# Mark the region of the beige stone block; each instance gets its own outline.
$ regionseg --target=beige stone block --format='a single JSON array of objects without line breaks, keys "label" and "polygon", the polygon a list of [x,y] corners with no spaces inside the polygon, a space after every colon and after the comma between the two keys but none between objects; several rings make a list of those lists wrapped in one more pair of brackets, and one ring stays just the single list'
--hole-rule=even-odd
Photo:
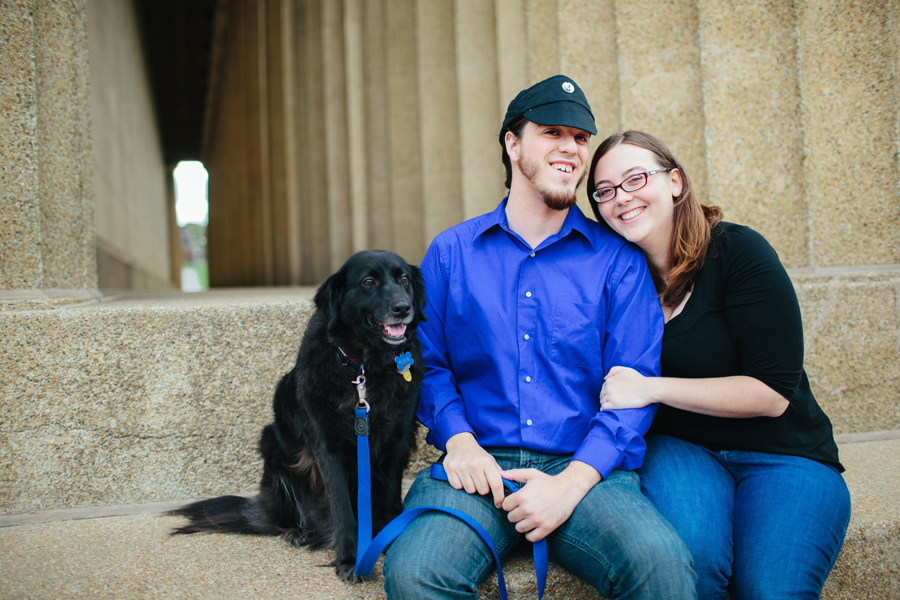
[{"label": "beige stone block", "polygon": [[422,194],[419,200],[423,217],[424,228],[423,237],[426,245],[440,232],[462,220],[462,183],[459,116],[459,99],[457,95],[457,70],[455,28],[449,26],[454,20],[454,5],[450,3],[438,3],[420,0],[416,4],[416,29],[418,100],[420,108],[420,157],[422,168]]},{"label": "beige stone block", "polygon": [[354,252],[369,248],[368,225],[369,217],[367,191],[368,183],[365,178],[368,158],[366,151],[365,96],[364,74],[365,70],[364,35],[364,0],[344,0],[343,5],[344,10],[345,70],[347,102],[347,122],[348,158],[350,201],[352,209],[352,235]]},{"label": "beige stone block", "polygon": [[900,203],[897,189],[898,173],[897,150],[898,137],[894,35],[890,21],[890,4],[879,0],[820,2],[804,0],[796,4],[800,52],[802,115],[805,131],[805,163],[806,189],[809,199],[812,254],[812,267],[823,267],[900,264]]},{"label": "beige stone block", "polygon": [[415,9],[413,0],[386,0],[384,16],[387,36],[386,51],[391,194],[391,234],[390,244],[382,249],[391,250],[399,254],[411,263],[418,264],[424,254],[424,240],[421,204],[422,192],[419,128],[420,111],[417,94],[417,68]]},{"label": "beige stone block", "polygon": [[3,264],[0,286],[5,289],[96,289],[97,281],[94,253],[94,205],[92,179],[86,11],[84,1],[61,4],[47,0],[6,2],[0,27],[4,41],[0,53],[0,73],[4,82],[0,94],[4,109],[0,139],[3,156],[0,189],[2,225],[0,232],[0,260]]},{"label": "beige stone block", "polygon": [[530,84],[560,73],[560,33],[558,27],[558,16],[559,4],[557,0],[525,0],[525,6],[528,66],[528,73],[530,77]]},{"label": "beige stone block", "polygon": [[271,397],[277,380],[293,365],[305,325],[312,310],[309,289],[289,289],[247,294],[207,294],[174,301],[135,302],[122,300],[43,310],[7,311],[0,313],[0,329],[6,333],[0,351],[0,493],[0,513],[14,513],[66,507],[123,503],[251,490],[257,485],[260,467],[255,448],[261,428],[271,420]]},{"label": "beige stone block", "polygon": [[507,104],[519,90],[506,100],[500,113],[493,108],[504,102],[499,97],[498,75],[502,67],[497,64],[499,35],[498,28],[502,29],[503,22],[495,22],[495,8],[490,0],[465,0],[457,3],[455,12],[457,89],[459,112],[459,162],[461,169],[461,220],[471,218],[493,210],[507,191],[504,185],[505,172],[500,161],[501,152],[498,137]]},{"label": "beige stone block", "polygon": [[269,214],[272,260],[272,285],[296,285],[300,283],[299,180],[297,149],[299,141],[296,136],[298,119],[296,63],[299,59],[295,51],[295,3],[278,0],[265,0],[265,44],[267,92],[266,97],[268,151],[269,173],[268,184],[270,200]]},{"label": "beige stone block", "polygon": [[340,2],[322,2],[322,38],[323,50],[321,56],[324,64],[322,70],[324,84],[322,88],[325,125],[325,152],[329,233],[328,267],[331,272],[336,271],[353,252],[351,200],[347,174],[349,168],[347,138],[348,134],[347,115],[347,101],[345,67],[345,42],[343,34],[343,15]]},{"label": "beige stone block", "polygon": [[367,0],[364,4],[363,31],[364,37],[363,50],[365,59],[364,66],[365,106],[366,116],[365,129],[367,157],[366,172],[368,211],[368,229],[370,248],[390,248],[393,234],[391,211],[391,155],[389,150],[390,136],[386,54],[389,35],[386,29],[384,0]]},{"label": "beige stone block", "polygon": [[[113,262],[166,288],[171,278],[170,271],[167,179],[172,176],[165,165],[149,80],[134,8],[131,3],[108,0],[87,0],[88,44],[90,55],[90,93],[91,107],[90,134],[93,141],[95,207],[97,239]],[[98,268],[100,285],[107,288],[120,278],[100,264]]]},{"label": "beige stone block", "polygon": [[805,365],[814,396],[831,419],[836,433],[846,433],[900,429],[900,406],[896,401],[900,396],[900,348],[897,341],[900,327],[900,282],[896,275],[860,275],[839,277],[797,277],[795,281],[804,321]]},{"label": "beige stone block", "polygon": [[783,263],[788,267],[809,265],[808,207],[803,174],[803,125],[801,121],[795,16],[792,4],[756,0],[742,2],[739,8],[710,0],[699,1],[704,109],[707,145],[708,196],[700,200],[722,207],[726,220],[749,225],[764,235],[777,250]]},{"label": "beige stone block", "polygon": [[499,94],[497,106],[501,121],[509,103],[519,91],[528,87],[530,78],[528,70],[527,37],[527,30],[524,0],[494,0],[497,49],[498,79]]},{"label": "beige stone block", "polygon": [[701,198],[707,197],[706,146],[702,91],[703,86],[697,5],[691,0],[654,0],[624,1],[618,0],[615,7],[618,54],[619,82],[621,94],[622,128],[642,130],[663,139],[686,168]]},{"label": "beige stone block", "polygon": [[36,242],[40,239],[40,205],[37,195],[38,183],[36,133],[37,111],[36,102],[33,19],[28,10],[28,2],[21,1],[16,3],[6,3],[0,25],[0,37],[6,41],[0,51],[0,79],[4,82],[0,89],[0,104],[5,108],[0,121],[0,146],[3,156],[0,166],[0,260],[4,267],[0,272],[0,289],[24,289],[40,287],[42,271],[40,245]]},{"label": "beige stone block", "polygon": [[41,246],[43,266],[41,287],[82,289],[96,288],[97,282],[94,242],[95,238],[92,147],[90,128],[90,96],[87,18],[85,1],[63,4],[46,0],[34,2],[34,42],[37,94],[37,139],[40,188],[36,191],[41,203]]},{"label": "beige stone block", "polygon": [[303,97],[301,108],[303,121],[299,135],[299,164],[295,166],[303,173],[300,186],[302,203],[300,213],[304,258],[304,283],[322,282],[330,273],[330,239],[329,208],[325,200],[328,190],[326,158],[319,145],[304,143],[309,140],[324,140],[327,136],[323,118],[327,100],[323,93],[326,64],[323,52],[322,1],[303,2],[298,11],[298,28],[301,59],[299,85]]}]

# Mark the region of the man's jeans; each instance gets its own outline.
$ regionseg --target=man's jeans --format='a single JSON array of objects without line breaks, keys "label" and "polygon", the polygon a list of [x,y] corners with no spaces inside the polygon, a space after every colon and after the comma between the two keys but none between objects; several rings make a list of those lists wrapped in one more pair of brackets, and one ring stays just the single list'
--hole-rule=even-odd
[{"label": "man's jeans", "polygon": [[[695,599],[696,577],[692,571],[690,555],[670,524],[666,522],[641,493],[639,480],[635,472],[615,471],[608,478],[592,488],[567,521],[547,537],[549,558],[594,587],[609,598]],[[474,531],[461,520],[444,513],[432,511],[419,516],[389,548],[385,556],[385,589],[390,600],[477,598],[477,585],[487,578],[494,567],[492,553]],[[432,479],[427,468],[420,472],[405,500],[405,509],[421,506],[438,506],[457,509],[475,518],[491,536],[502,559],[527,540],[508,520],[505,511],[494,508],[491,497],[453,489],[447,482]],[[559,473],[567,466],[571,456],[550,455],[520,449],[488,449],[503,469],[534,468],[550,474]]]},{"label": "man's jeans", "polygon": [[731,579],[731,599],[811,599],[819,597],[823,585],[840,551],[850,517],[850,497],[842,476],[833,467],[805,458],[747,451],[715,451],[668,436],[647,436],[648,449],[640,474],[645,493],[674,526],[691,551],[698,578],[698,595],[701,600],[724,600]]}]

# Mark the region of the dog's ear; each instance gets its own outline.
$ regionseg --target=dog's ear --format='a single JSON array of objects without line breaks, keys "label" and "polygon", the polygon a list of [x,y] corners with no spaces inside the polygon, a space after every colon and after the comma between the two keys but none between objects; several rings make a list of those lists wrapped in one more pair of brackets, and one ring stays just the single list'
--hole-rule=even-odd
[{"label": "dog's ear", "polygon": [[411,265],[410,264],[413,284],[414,304],[414,310],[416,317],[419,321],[427,321],[424,310],[426,303],[426,296],[424,279],[419,268]]},{"label": "dog's ear", "polygon": [[314,302],[318,310],[322,312],[326,319],[329,329],[335,326],[340,316],[340,308],[343,297],[343,293],[345,285],[345,269],[342,269],[328,277],[325,281],[318,289],[314,298]]}]

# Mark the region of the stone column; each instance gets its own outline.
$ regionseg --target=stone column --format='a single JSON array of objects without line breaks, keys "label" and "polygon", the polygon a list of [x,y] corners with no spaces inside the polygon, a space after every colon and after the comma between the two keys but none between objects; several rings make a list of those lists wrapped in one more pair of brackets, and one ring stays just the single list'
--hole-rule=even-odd
[{"label": "stone column", "polygon": [[1,0],[0,11],[0,104],[3,108],[0,124],[0,291],[4,295],[82,296],[96,294],[97,286],[90,125],[90,104],[86,9],[84,0],[62,3],[49,0]]}]

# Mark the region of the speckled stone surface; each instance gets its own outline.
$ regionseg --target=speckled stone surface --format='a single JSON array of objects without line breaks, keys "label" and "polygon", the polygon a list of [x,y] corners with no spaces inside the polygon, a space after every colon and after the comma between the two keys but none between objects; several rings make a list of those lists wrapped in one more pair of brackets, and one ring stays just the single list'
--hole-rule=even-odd
[{"label": "speckled stone surface", "polygon": [[[312,312],[312,287],[260,290],[227,290],[203,293],[131,297],[123,295],[47,307],[40,298],[23,302],[26,310],[0,310],[0,331],[4,331],[0,356],[0,514],[197,496],[254,490],[262,468],[255,449],[260,431],[271,419],[271,399],[276,382],[293,365],[305,325]],[[417,470],[436,457],[432,448],[419,455],[410,468]]]},{"label": "speckled stone surface", "polygon": [[9,0],[2,3],[0,66],[0,98],[4,114],[0,128],[0,143],[3,159],[0,163],[0,268],[0,289],[31,289],[54,288],[87,289],[96,288],[96,274],[88,72],[89,68],[85,0],[61,3],[47,0]]},{"label": "speckled stone surface", "polygon": [[[900,212],[898,208],[897,116],[898,112],[896,63],[897,43],[897,4],[878,0],[821,2],[817,0],[802,0],[795,3],[799,48],[801,115],[804,131],[803,165],[805,173],[803,195],[808,198],[812,256],[811,265],[820,267],[900,264]],[[862,202],[848,202],[839,190],[864,190]],[[791,228],[785,228],[783,235],[788,235]]]},{"label": "speckled stone surface", "polygon": [[0,312],[0,328],[5,334],[0,350],[0,513],[194,496],[252,488],[259,476],[255,447],[260,430],[271,418],[271,394],[277,381],[293,364],[305,324],[312,310],[310,289],[226,293],[137,300],[117,298],[72,307]]},{"label": "speckled stone surface", "polygon": [[[107,512],[118,516],[65,521],[13,524],[0,529],[0,597],[38,599],[116,597],[124,600],[166,598],[272,598],[293,597],[308,600],[385,598],[380,560],[374,571],[374,580],[360,585],[342,584],[325,565],[333,558],[330,553],[295,549],[276,538],[228,535],[167,536],[168,531],[182,519],[145,512],[137,505],[130,516],[114,509]],[[851,491],[854,510],[844,549],[823,591],[824,600],[895,599],[900,585],[900,515],[895,508],[900,502],[900,432],[894,432],[893,439],[841,445],[841,453],[848,470],[845,476]],[[503,567],[510,600],[525,600],[537,597],[531,556],[526,550],[517,552]],[[551,563],[544,597],[548,600],[587,600],[599,597],[590,587]],[[480,597],[489,600],[499,599],[495,574],[480,587]]]},{"label": "speckled stone surface", "polygon": [[794,279],[803,317],[805,345],[805,366],[815,398],[830,417],[837,434],[895,429],[900,428],[900,348],[897,341],[900,330],[900,271],[883,273],[827,275],[797,275]]},{"label": "speckled stone surface", "polygon": [[[0,496],[0,514],[83,506],[139,502],[254,490],[261,470],[255,449],[259,431],[271,418],[271,393],[279,377],[292,366],[311,307],[312,288],[272,288],[251,290],[225,290],[196,294],[161,294],[136,297],[85,295],[77,300],[44,295],[33,298],[0,298],[0,325],[5,341],[0,347]],[[805,321],[807,371],[816,396],[840,434],[900,428],[900,406],[892,400],[900,396],[900,351],[897,346],[899,274],[802,275],[794,277]],[[415,472],[436,458],[436,451],[422,443],[409,472]]]},{"label": "speckled stone surface", "polygon": [[809,265],[809,235],[806,216],[809,202],[798,183],[803,180],[803,124],[796,118],[800,110],[800,73],[797,68],[798,41],[794,6],[789,2],[763,1],[742,2],[740,7],[711,0],[697,1],[700,16],[701,60],[706,151],[705,156],[709,173],[708,196],[724,210],[727,220],[740,223],[751,223],[778,248],[782,261],[788,266]]}]

